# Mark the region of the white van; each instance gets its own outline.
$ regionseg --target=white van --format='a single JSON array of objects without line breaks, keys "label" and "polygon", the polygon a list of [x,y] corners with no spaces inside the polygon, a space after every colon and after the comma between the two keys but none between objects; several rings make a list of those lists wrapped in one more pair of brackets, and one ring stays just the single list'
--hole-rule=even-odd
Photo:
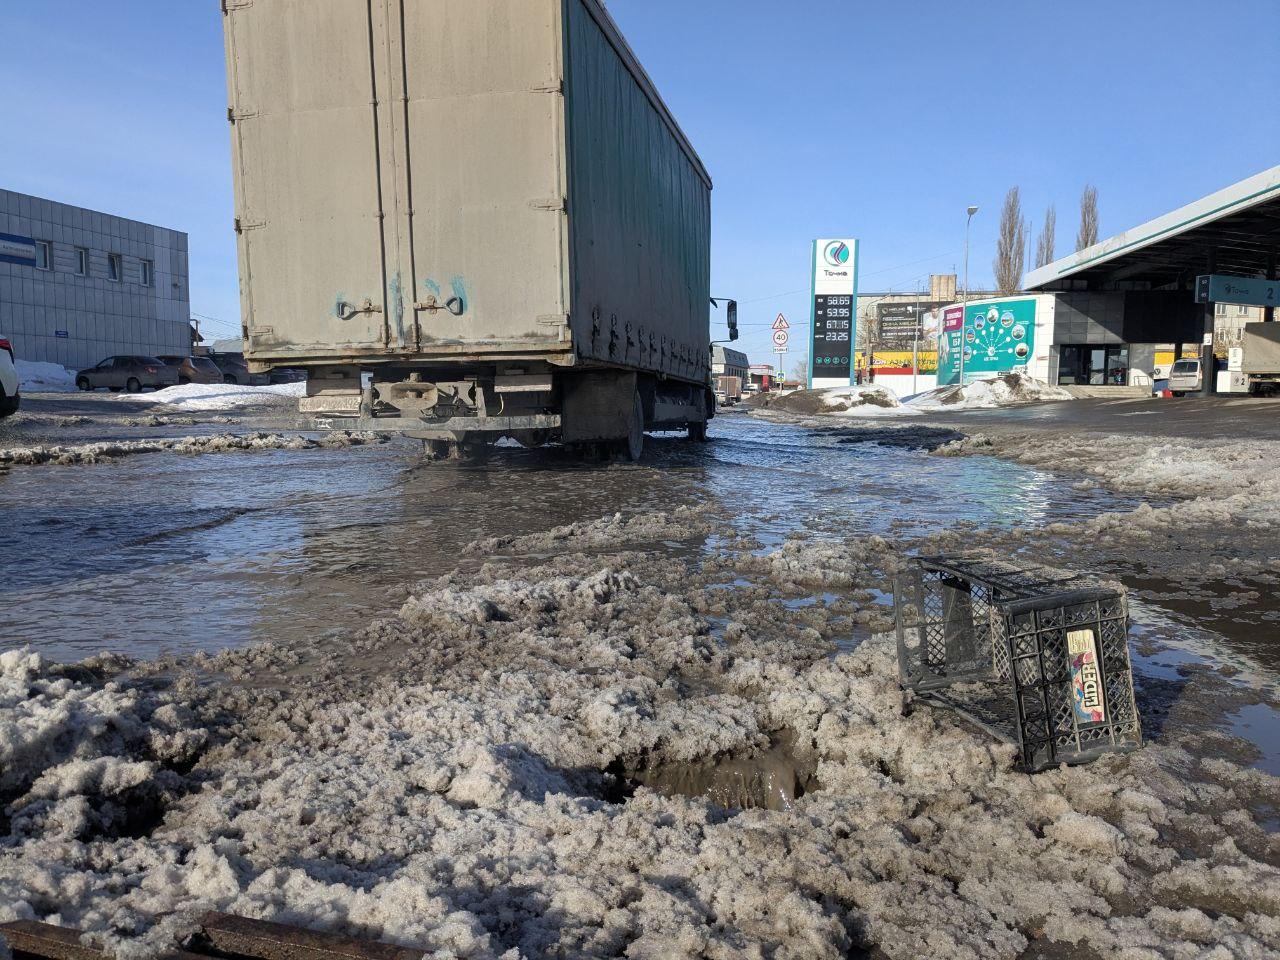
[{"label": "white van", "polygon": [[1181,397],[1188,393],[1195,393],[1201,390],[1203,382],[1201,360],[1197,358],[1183,358],[1175,361],[1170,369],[1169,382],[1169,389],[1175,397]]}]

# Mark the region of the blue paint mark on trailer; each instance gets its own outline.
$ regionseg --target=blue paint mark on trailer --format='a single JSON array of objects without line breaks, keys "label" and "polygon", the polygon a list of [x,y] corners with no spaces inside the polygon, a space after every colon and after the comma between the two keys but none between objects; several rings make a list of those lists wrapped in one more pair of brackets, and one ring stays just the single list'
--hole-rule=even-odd
[{"label": "blue paint mark on trailer", "polygon": [[470,301],[465,279],[462,275],[455,275],[450,282],[453,295],[461,302],[463,313]]}]

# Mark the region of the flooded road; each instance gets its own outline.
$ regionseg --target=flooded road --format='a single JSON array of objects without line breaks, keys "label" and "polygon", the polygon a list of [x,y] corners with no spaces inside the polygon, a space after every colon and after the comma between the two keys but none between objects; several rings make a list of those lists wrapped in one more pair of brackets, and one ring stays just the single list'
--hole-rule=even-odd
[{"label": "flooded road", "polygon": [[[12,548],[0,554],[0,577],[6,584],[5,647],[28,646],[57,661],[75,661],[107,650],[142,659],[236,648],[267,641],[307,641],[357,629],[400,608],[409,586],[425,578],[478,567],[486,557],[463,551],[476,540],[534,534],[579,521],[708,507],[714,520],[711,536],[646,545],[683,556],[733,536],[750,538],[769,551],[796,534],[834,540],[876,535],[913,552],[929,536],[954,527],[982,532],[976,543],[1014,540],[1052,524],[1131,510],[1145,501],[1069,477],[986,456],[938,457],[928,451],[961,434],[932,427],[839,426],[816,429],[729,414],[713,422],[711,443],[696,446],[678,437],[651,437],[641,464],[585,464],[558,450],[496,449],[485,461],[426,462],[417,443],[400,440],[367,447],[312,450],[269,450],[195,456],[147,454],[92,465],[16,468],[0,478],[0,524],[13,533]],[[1250,683],[1280,687],[1280,652],[1254,630],[1239,631],[1236,615],[1190,615],[1160,583],[1133,577],[1128,565],[1074,553],[1056,559],[1132,581],[1138,682],[1167,683],[1196,666],[1228,667]],[[1280,770],[1280,716],[1268,707],[1251,706],[1220,718],[1263,749],[1265,768]],[[792,608],[835,599],[820,595],[785,600]],[[846,650],[866,637],[857,631],[839,646]]]},{"label": "flooded road", "polygon": [[7,644],[28,645],[58,660],[78,659],[106,650],[144,658],[309,636],[357,627],[398,607],[398,587],[457,568],[465,545],[488,537],[517,536],[616,513],[630,515],[710,504],[724,511],[718,533],[752,536],[768,547],[801,530],[820,537],[871,534],[912,539],[959,518],[984,526],[1038,525],[1126,506],[1095,489],[1083,492],[1061,478],[991,458],[948,459],[929,456],[926,447],[946,438],[914,431],[904,437],[917,447],[885,447],[845,430],[819,431],[728,415],[717,420],[706,446],[658,436],[641,464],[584,465],[558,450],[498,449],[483,463],[426,462],[413,442],[330,450],[242,452],[189,457],[153,453],[95,465],[14,470],[0,480],[0,522],[13,533],[15,548],[0,555],[0,573],[9,595]]}]

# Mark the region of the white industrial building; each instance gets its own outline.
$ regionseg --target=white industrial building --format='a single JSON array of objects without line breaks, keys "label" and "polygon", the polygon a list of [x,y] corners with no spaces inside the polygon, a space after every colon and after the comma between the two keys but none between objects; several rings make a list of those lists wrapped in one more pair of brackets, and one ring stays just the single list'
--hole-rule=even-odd
[{"label": "white industrial building", "polygon": [[20,359],[58,363],[73,368],[88,366],[115,354],[177,354],[191,351],[187,234],[182,232],[10,191],[0,189],[0,335],[10,338]]}]

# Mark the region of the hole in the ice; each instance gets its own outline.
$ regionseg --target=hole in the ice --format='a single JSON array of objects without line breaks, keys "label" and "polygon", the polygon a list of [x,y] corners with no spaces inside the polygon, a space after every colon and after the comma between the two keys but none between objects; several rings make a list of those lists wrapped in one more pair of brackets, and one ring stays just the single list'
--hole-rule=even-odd
[{"label": "hole in the ice", "polygon": [[816,760],[799,754],[794,733],[788,730],[773,734],[767,747],[717,755],[694,761],[659,761],[652,758],[616,761],[609,770],[616,788],[611,800],[621,802],[629,798],[637,787],[644,786],[664,796],[682,796],[704,800],[714,806],[729,810],[758,809],[790,811],[799,798],[822,787],[816,776]]},{"label": "hole in the ice", "polygon": [[104,835],[124,838],[139,839],[148,837],[162,824],[166,811],[166,806],[161,797],[149,793],[145,794],[141,793],[127,799],[123,806],[123,810],[113,826],[104,831]]}]

